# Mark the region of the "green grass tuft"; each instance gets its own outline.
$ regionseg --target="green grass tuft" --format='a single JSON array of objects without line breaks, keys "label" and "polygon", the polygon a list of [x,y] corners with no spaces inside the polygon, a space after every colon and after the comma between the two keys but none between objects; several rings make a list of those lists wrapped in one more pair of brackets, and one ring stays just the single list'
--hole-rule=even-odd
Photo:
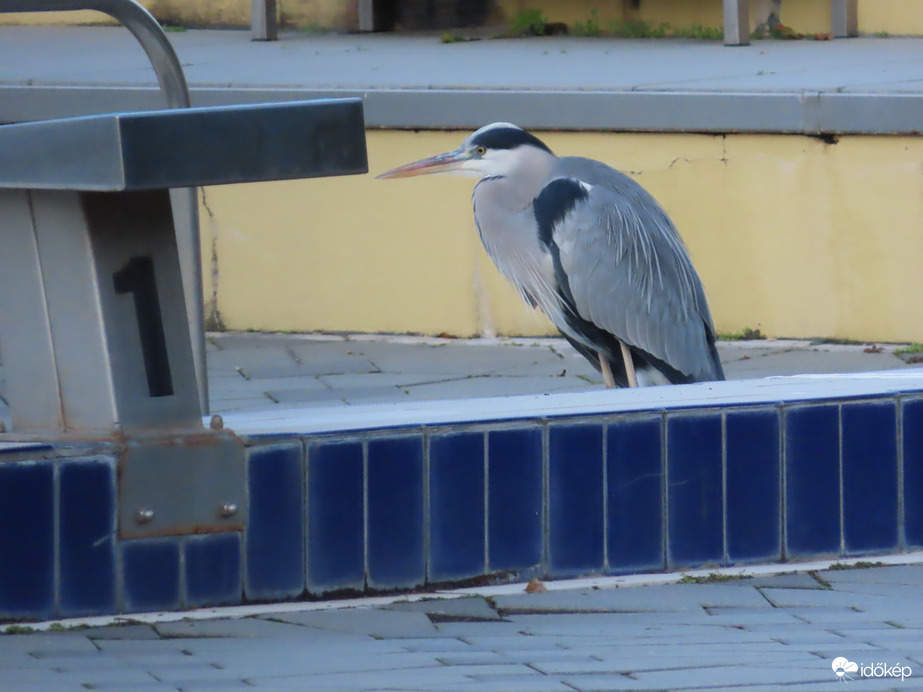
[{"label": "green grass tuft", "polygon": [[32,627],[23,625],[8,625],[3,629],[3,633],[11,635],[25,634],[29,634],[35,631]]},{"label": "green grass tuft", "polygon": [[886,567],[885,563],[878,561],[859,561],[851,564],[846,564],[838,563],[830,565],[827,569],[827,571],[843,571],[860,569]]},{"label": "green grass tuft", "polygon": [[767,337],[761,333],[759,328],[754,329],[746,327],[739,332],[718,333],[717,336],[718,340],[723,341],[761,340],[765,340]]},{"label": "green grass tuft", "polygon": [[678,583],[689,584],[697,584],[720,583],[752,578],[750,576],[742,575],[712,573],[706,576],[695,576],[684,574]]},{"label": "green grass tuft", "polygon": [[514,36],[544,36],[548,22],[545,18],[541,9],[530,9],[521,11],[514,19],[509,30],[509,35]]},{"label": "green grass tuft", "polygon": [[598,9],[595,8],[590,11],[590,16],[585,23],[579,21],[575,22],[573,29],[571,33],[575,36],[582,37],[598,37],[600,34],[600,25],[598,19]]},{"label": "green grass tuft", "polygon": [[902,347],[894,352],[898,355],[923,353],[923,344],[917,342],[913,342],[905,347]]}]

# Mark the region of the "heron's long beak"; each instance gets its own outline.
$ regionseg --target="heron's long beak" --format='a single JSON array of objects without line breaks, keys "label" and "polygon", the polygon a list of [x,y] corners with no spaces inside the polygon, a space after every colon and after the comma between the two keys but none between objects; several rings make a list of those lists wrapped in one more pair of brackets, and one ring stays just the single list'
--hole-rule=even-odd
[{"label": "heron's long beak", "polygon": [[471,159],[468,151],[461,149],[441,154],[394,168],[376,176],[376,179],[399,178],[428,174],[433,174],[452,171],[460,169],[467,160]]}]

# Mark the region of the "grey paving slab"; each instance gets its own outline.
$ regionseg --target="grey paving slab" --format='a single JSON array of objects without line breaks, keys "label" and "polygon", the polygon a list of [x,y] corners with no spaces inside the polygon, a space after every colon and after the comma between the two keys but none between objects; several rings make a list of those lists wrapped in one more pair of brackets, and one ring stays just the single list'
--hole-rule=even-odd
[{"label": "grey paving slab", "polygon": [[313,390],[318,392],[329,391],[329,388],[312,375],[300,373],[282,377],[259,377],[246,380],[245,386],[237,382],[233,385],[237,391],[244,391],[250,393],[257,391],[262,392],[280,390]]},{"label": "grey paving slab", "polygon": [[765,587],[774,588],[811,589],[824,589],[828,588],[810,574],[802,572],[800,573],[792,573],[761,577],[757,577],[739,581],[739,584],[753,588],[761,588]]},{"label": "grey paving slab", "polygon": [[[415,380],[424,381],[427,377],[423,375],[416,376],[412,373],[388,373],[376,372],[374,373],[342,373],[331,375],[322,375],[317,377],[318,381],[333,390],[353,391],[364,388],[383,388],[392,387],[399,390],[403,386],[414,384]],[[400,392],[394,392],[395,396]]]},{"label": "grey paving slab", "polygon": [[220,367],[224,369],[243,368],[249,368],[253,369],[290,366],[295,367],[298,363],[289,350],[289,346],[275,339],[270,345],[260,345],[256,347],[239,347],[207,352],[207,359],[210,367]]},{"label": "grey paving slab", "polygon": [[[415,349],[415,373],[464,376],[485,375],[538,365],[553,366],[560,364],[562,358],[549,349],[540,347],[517,346],[504,342],[483,346],[468,342],[456,345],[447,342],[430,346],[423,345]],[[406,346],[402,344],[366,342],[355,346],[360,353],[383,372],[403,372],[406,366]]]},{"label": "grey paving slab", "polygon": [[460,691],[473,690],[480,692],[573,692],[573,688],[561,681],[541,676],[509,676],[499,679],[493,679],[488,676],[473,676],[473,681],[460,685],[456,689]]},{"label": "grey paving slab", "polygon": [[705,607],[771,607],[755,588],[728,588],[719,584],[674,584],[667,586],[648,586],[578,591],[553,591],[525,595],[501,596],[494,599],[495,605],[501,612],[586,611],[637,612],[642,611],[699,611]]},{"label": "grey paving slab", "polygon": [[40,633],[36,632],[25,634],[7,634],[0,637],[2,644],[0,651],[3,655],[26,654],[35,658],[45,658],[75,652],[87,652],[92,654],[98,649],[85,635],[66,632],[54,633]]},{"label": "grey paving slab", "polygon": [[619,613],[599,614],[582,614],[520,615],[510,616],[511,621],[521,627],[523,631],[531,635],[544,636],[555,634],[561,635],[610,637],[627,625],[640,625],[651,628],[660,625],[659,629],[649,629],[642,635],[632,631],[629,645],[640,637],[674,641],[678,644],[695,641],[703,637],[712,641],[745,639],[752,635],[748,632],[735,629],[733,624],[726,621],[715,621],[705,614],[700,617],[692,617],[687,613]]},{"label": "grey paving slab", "polygon": [[832,675],[831,663],[818,659],[816,665],[816,672],[808,673],[807,680],[804,670],[775,665],[771,666],[740,666],[734,665],[711,667],[692,667],[678,670],[646,671],[635,673],[639,689],[680,687],[691,688],[701,687],[712,689],[728,685],[736,685],[767,680],[777,684],[826,682]]},{"label": "grey paving slab", "polygon": [[240,619],[190,620],[155,624],[156,631],[164,638],[191,639],[235,638],[239,639],[269,637],[310,637],[317,633],[302,627],[282,621],[272,621],[260,618],[240,618]]},{"label": "grey paving slab", "polygon": [[126,641],[149,640],[161,639],[159,635],[153,626],[145,624],[130,624],[128,625],[120,625],[105,627],[94,628],[86,633],[86,637],[91,641],[102,640],[119,640]]},{"label": "grey paving slab", "polygon": [[819,657],[809,652],[790,651],[786,646],[777,646],[775,651],[735,649],[730,657],[730,651],[718,652],[690,645],[671,652],[667,657],[661,648],[644,649],[621,652],[619,647],[613,646],[610,652],[596,655],[588,661],[578,659],[551,661],[535,661],[531,665],[549,675],[565,675],[587,673],[621,673],[666,670],[726,665],[744,665],[758,667],[781,665],[795,666],[816,665]]},{"label": "grey paving slab", "polygon": [[264,333],[248,331],[244,332],[227,331],[223,332],[212,332],[207,335],[206,339],[208,350],[230,351],[240,349],[260,349],[268,347],[296,348],[303,342],[308,340],[312,348],[316,348],[318,352],[329,353],[342,353],[342,346],[347,340],[345,336],[332,334],[312,334],[308,337],[297,334],[268,332]]},{"label": "grey paving slab", "polygon": [[400,642],[402,650],[412,652],[418,652],[447,653],[468,650],[472,648],[469,643],[459,638],[439,637],[431,638],[401,638]]},{"label": "grey paving slab", "polygon": [[294,386],[286,389],[267,389],[265,395],[274,403],[287,406],[331,404],[346,403],[348,397],[358,402],[368,403],[376,400],[391,401],[397,400],[401,394],[400,390],[392,386],[377,387],[377,386],[332,389],[324,387],[304,387]]},{"label": "grey paving slab", "polygon": [[775,607],[810,606],[838,606],[848,608],[854,607],[864,611],[872,607],[895,608],[895,609],[906,608],[906,604],[900,598],[877,594],[865,594],[834,590],[809,591],[793,589],[764,588],[759,590]]},{"label": "grey paving slab", "polygon": [[564,378],[548,377],[473,376],[449,381],[408,386],[403,388],[411,400],[434,399],[449,399],[516,395],[523,394],[537,394],[561,391],[577,391],[593,387],[596,382],[569,381]]},{"label": "grey paving slab", "polygon": [[311,667],[259,665],[250,664],[246,666],[228,665],[221,671],[235,676],[248,677],[248,670],[261,669],[266,676],[282,678],[286,677],[356,672],[354,673],[381,671],[434,668],[440,667],[441,662],[437,656],[430,652],[401,652],[365,653],[361,656],[353,654],[344,649],[339,656],[328,655],[321,657],[307,657]]},{"label": "grey paving slab", "polygon": [[907,599],[917,601],[923,594],[923,584],[912,585],[908,584],[895,584],[889,583],[879,584],[862,581],[858,582],[844,582],[835,583],[835,590],[840,593],[866,594],[872,596],[881,596],[890,599]]},{"label": "grey paving slab", "polygon": [[838,586],[842,583],[865,583],[875,585],[883,585],[895,584],[921,587],[921,577],[923,573],[919,565],[898,565],[856,569],[826,570],[818,573],[828,583]]},{"label": "grey paving slab", "polygon": [[732,626],[749,626],[757,624],[786,624],[798,622],[796,614],[790,611],[770,607],[744,608],[710,608],[706,610],[710,618],[709,623]]},{"label": "grey paving slab", "polygon": [[726,374],[729,378],[740,379],[762,375],[768,368],[778,375],[843,373],[879,370],[905,369],[912,367],[891,353],[865,353],[858,349],[834,354],[828,351],[814,350],[799,350],[796,358],[790,353],[771,352],[748,360],[735,360],[727,364]]},{"label": "grey paving slab", "polygon": [[261,690],[322,690],[326,692],[333,690],[348,692],[355,690],[424,690],[451,689],[470,680],[461,670],[455,670],[451,665],[425,668],[398,670],[379,670],[360,672],[331,673],[292,677],[264,677],[258,676],[247,678],[248,683]]},{"label": "grey paving slab", "polygon": [[[902,683],[897,680],[899,686],[895,687],[895,681],[877,680],[861,680],[862,690],[867,689],[877,691],[886,690],[890,692],[899,692],[903,690],[916,690],[923,689],[923,684],[917,684],[909,681]],[[810,692],[846,692],[843,681],[824,683],[798,684],[789,685],[781,689],[794,690],[810,690]],[[721,687],[722,692],[777,692],[781,687],[777,684],[770,683],[765,685],[758,684],[750,685]]]},{"label": "grey paving slab", "polygon": [[356,609],[340,611],[322,611],[299,613],[288,613],[275,616],[278,621],[307,627],[347,633],[363,633],[380,638],[436,636],[439,632],[424,612],[407,612],[388,610]]},{"label": "grey paving slab", "polygon": [[412,611],[425,613],[429,616],[434,616],[438,618],[451,618],[485,620],[500,620],[502,616],[482,597],[463,597],[465,598],[424,600],[394,603],[385,607],[386,610]]},{"label": "grey paving slab", "polygon": [[226,690],[252,689],[252,684],[243,680],[217,680],[213,681],[197,680],[179,680],[175,682],[176,687],[184,692],[212,692]]}]

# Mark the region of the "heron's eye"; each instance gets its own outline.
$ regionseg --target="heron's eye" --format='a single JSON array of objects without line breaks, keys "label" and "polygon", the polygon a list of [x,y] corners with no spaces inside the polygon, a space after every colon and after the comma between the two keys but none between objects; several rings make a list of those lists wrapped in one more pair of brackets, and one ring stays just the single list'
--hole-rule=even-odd
[{"label": "heron's eye", "polygon": [[475,150],[475,153],[479,156],[483,156],[485,155],[487,151],[486,147],[482,146],[477,146]]}]

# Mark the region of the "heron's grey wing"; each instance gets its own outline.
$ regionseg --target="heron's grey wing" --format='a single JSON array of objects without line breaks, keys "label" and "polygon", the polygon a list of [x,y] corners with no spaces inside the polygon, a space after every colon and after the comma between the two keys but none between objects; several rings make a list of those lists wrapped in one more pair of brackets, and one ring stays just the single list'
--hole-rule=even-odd
[{"label": "heron's grey wing", "polygon": [[[597,162],[587,162],[596,165],[588,174],[550,183],[546,190],[558,188],[554,194],[560,197],[565,185],[570,185],[571,208],[553,224],[550,238],[566,283],[567,297],[581,317],[632,346],[652,355],[693,380],[721,379],[724,375],[715,354],[713,328],[702,285],[683,245],[670,220],[653,198],[630,178]],[[535,203],[540,209],[544,190]]]}]

